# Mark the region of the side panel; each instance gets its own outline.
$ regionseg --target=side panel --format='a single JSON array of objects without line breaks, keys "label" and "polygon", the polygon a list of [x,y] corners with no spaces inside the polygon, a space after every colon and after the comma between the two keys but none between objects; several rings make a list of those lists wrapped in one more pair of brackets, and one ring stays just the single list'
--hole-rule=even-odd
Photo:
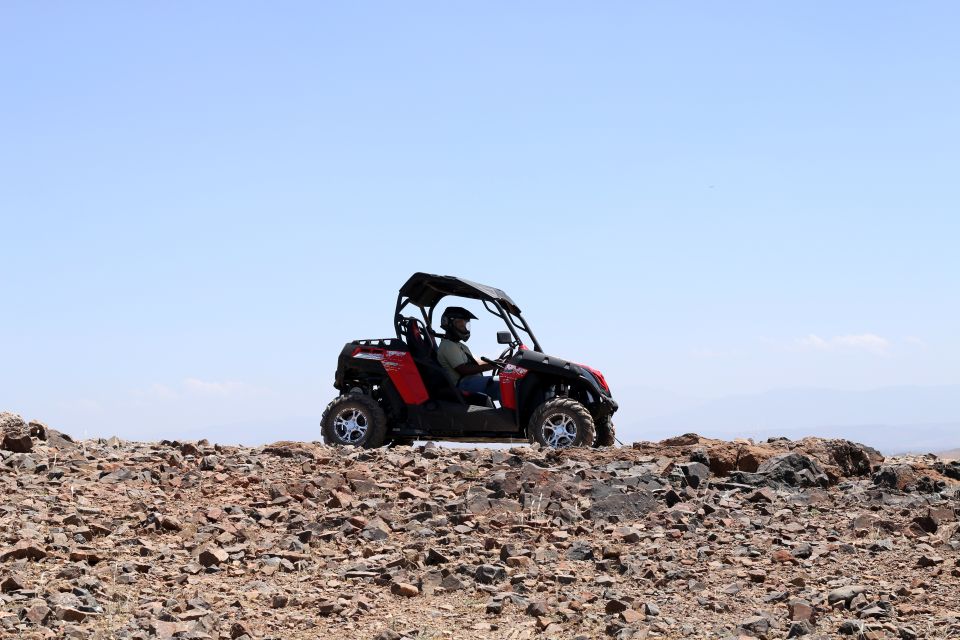
[{"label": "side panel", "polygon": [[410,353],[405,351],[389,350],[365,346],[358,346],[352,353],[353,358],[368,360],[376,360],[380,362],[394,386],[400,394],[405,404],[420,405],[429,398],[428,394]]},{"label": "side panel", "polygon": [[499,374],[501,397],[501,406],[505,409],[515,410],[517,406],[516,390],[518,381],[523,379],[527,374],[529,370],[510,364],[505,367]]}]

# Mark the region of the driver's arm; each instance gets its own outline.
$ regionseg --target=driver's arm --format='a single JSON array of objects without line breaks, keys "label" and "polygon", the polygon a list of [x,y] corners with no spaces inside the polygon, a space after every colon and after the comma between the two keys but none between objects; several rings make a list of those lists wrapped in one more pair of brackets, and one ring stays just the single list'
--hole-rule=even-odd
[{"label": "driver's arm", "polygon": [[455,371],[462,376],[474,375],[495,369],[494,365],[486,363],[473,362],[473,363],[468,362],[455,367]]}]

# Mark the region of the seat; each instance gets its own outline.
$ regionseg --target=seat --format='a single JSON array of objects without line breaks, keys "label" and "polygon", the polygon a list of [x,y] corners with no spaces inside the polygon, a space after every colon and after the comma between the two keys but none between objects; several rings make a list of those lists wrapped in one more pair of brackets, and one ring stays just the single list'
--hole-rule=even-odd
[{"label": "seat", "polygon": [[493,407],[493,402],[487,394],[461,391],[451,383],[438,359],[436,344],[433,339],[433,334],[420,320],[414,317],[404,317],[402,324],[405,339],[415,363],[431,398],[438,399],[444,399],[478,406]]}]

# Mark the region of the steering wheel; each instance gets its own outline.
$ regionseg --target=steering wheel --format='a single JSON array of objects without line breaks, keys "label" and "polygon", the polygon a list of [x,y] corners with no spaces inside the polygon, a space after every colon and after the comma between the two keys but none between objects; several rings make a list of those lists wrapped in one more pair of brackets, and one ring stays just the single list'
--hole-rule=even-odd
[{"label": "steering wheel", "polygon": [[500,359],[496,360],[491,359],[481,355],[480,360],[493,366],[497,370],[504,370],[506,363]]},{"label": "steering wheel", "polygon": [[512,356],[514,349],[512,343],[508,348],[504,350],[496,360],[481,356],[482,361],[492,365],[497,369],[503,370],[508,363],[510,356]]}]

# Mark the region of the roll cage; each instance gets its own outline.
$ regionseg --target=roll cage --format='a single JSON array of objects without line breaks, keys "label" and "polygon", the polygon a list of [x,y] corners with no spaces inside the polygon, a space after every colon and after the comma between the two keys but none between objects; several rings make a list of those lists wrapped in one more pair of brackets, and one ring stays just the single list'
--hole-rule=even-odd
[{"label": "roll cage", "polygon": [[432,337],[437,336],[432,327],[434,313],[440,301],[445,297],[454,296],[480,300],[488,312],[501,318],[513,337],[516,345],[527,344],[521,333],[527,336],[535,351],[542,352],[542,348],[522,314],[520,309],[506,293],[499,289],[457,277],[437,275],[417,272],[400,288],[395,314],[395,327],[398,340],[404,340],[408,330],[407,323],[409,319],[403,312],[409,306],[419,309],[425,328]]}]

